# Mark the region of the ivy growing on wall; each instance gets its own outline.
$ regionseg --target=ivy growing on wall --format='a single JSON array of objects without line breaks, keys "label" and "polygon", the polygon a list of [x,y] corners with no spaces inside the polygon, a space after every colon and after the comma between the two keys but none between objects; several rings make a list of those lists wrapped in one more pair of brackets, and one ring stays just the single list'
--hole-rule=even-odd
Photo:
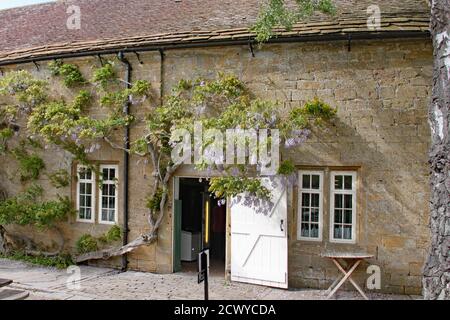
[{"label": "ivy growing on wall", "polygon": [[23,146],[12,149],[11,153],[17,161],[19,165],[19,169],[20,179],[22,182],[31,180],[35,180],[39,177],[41,170],[45,169],[45,164],[43,160],[39,156],[35,154],[30,154]]},{"label": "ivy growing on wall", "polygon": [[41,229],[53,227],[57,222],[65,219],[69,213],[73,211],[71,203],[68,197],[60,197],[56,200],[50,201],[42,201],[41,198],[43,191],[42,187],[36,184],[33,184],[24,191],[16,196],[8,198],[5,200],[0,202],[0,225],[15,224],[25,226],[34,226]]},{"label": "ivy growing on wall", "polygon": [[113,66],[113,62],[109,61],[100,68],[97,68],[93,73],[92,79],[91,82],[94,83],[98,84],[102,87],[100,88],[106,89],[107,85],[112,83],[117,82],[116,73],[116,72]]},{"label": "ivy growing on wall", "polygon": [[60,169],[48,175],[50,181],[52,185],[56,188],[63,188],[69,186],[70,182],[70,175],[68,171],[63,169]]},{"label": "ivy growing on wall", "polygon": [[250,30],[256,33],[256,40],[261,43],[268,41],[273,35],[273,29],[276,27],[283,27],[288,31],[292,29],[293,24],[310,16],[316,11],[331,15],[335,15],[336,9],[332,0],[295,0],[296,7],[288,7],[286,0],[268,0],[261,9],[257,21]]},{"label": "ivy growing on wall", "polygon": [[51,257],[43,255],[31,255],[22,250],[16,250],[6,254],[0,254],[0,258],[6,258],[14,260],[22,261],[33,264],[43,266],[50,267],[54,267],[58,269],[65,269],[74,264],[71,254],[59,254]]},{"label": "ivy growing on wall", "polygon": [[53,76],[61,76],[66,87],[71,87],[83,84],[86,82],[81,72],[77,66],[73,64],[63,63],[63,60],[57,60],[48,64],[48,66]]},{"label": "ivy growing on wall", "polygon": [[115,225],[109,229],[106,233],[98,237],[95,237],[89,234],[84,234],[77,240],[76,245],[76,251],[80,254],[84,254],[95,251],[103,247],[114,243],[122,238],[122,231],[120,227]]}]

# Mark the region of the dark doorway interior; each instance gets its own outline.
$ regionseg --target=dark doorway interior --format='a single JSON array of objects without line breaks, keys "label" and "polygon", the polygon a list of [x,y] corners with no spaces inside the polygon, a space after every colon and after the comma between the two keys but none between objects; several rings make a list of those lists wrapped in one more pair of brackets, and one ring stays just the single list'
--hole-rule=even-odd
[{"label": "dark doorway interior", "polygon": [[[209,182],[196,178],[180,178],[179,189],[179,199],[182,203],[181,216],[181,266],[183,272],[197,272],[198,259],[198,252],[203,248],[210,248],[210,274],[223,276],[225,271],[226,208],[226,205],[219,205],[218,200],[213,197],[208,191]],[[208,231],[206,227],[207,223],[209,227]]]}]

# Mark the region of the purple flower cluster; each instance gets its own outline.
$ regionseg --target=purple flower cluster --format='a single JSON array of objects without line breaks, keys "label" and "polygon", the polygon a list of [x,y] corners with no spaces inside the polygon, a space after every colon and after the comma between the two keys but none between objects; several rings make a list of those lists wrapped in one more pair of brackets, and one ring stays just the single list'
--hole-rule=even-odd
[{"label": "purple flower cluster", "polygon": [[297,130],[292,130],[290,138],[286,139],[285,143],[285,147],[288,148],[292,148],[300,145],[306,141],[309,137],[311,133],[311,130],[307,129],[295,129]]},{"label": "purple flower cluster", "polygon": [[261,198],[258,198],[255,194],[245,193],[241,195],[238,195],[232,199],[231,207],[232,206],[238,204],[254,209],[256,213],[265,215],[270,214],[270,213],[273,209],[275,204],[270,200]]}]

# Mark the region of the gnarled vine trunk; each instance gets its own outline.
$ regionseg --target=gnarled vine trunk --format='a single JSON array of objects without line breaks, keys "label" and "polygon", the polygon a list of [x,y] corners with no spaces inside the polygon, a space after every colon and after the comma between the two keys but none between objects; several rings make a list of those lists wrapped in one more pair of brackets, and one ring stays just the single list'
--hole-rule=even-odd
[{"label": "gnarled vine trunk", "polygon": [[449,130],[450,116],[450,0],[430,0],[431,8],[431,29],[434,51],[434,64],[432,98],[429,109],[429,119],[432,132],[432,143],[430,153],[431,179],[430,225],[431,231],[431,245],[428,258],[424,267],[423,292],[425,299],[450,299],[450,134]]},{"label": "gnarled vine trunk", "polygon": [[51,251],[52,252],[39,250],[34,249],[34,245],[35,245],[32,240],[24,237],[21,237],[21,239],[26,241],[26,246],[25,250],[24,250],[26,254],[34,256],[55,257],[62,253],[63,249],[64,249],[65,241],[63,234],[60,228],[55,226],[53,228],[57,233],[59,237],[59,242],[57,250]]},{"label": "gnarled vine trunk", "polygon": [[55,226],[54,229],[57,233],[59,237],[59,243],[57,248],[53,251],[46,251],[40,250],[34,241],[30,238],[24,235],[17,235],[9,234],[8,237],[10,240],[10,242],[7,241],[6,236],[7,231],[4,227],[0,225],[0,254],[7,254],[13,251],[15,247],[17,247],[26,254],[31,256],[35,256],[54,257],[59,255],[63,251],[65,243],[64,237],[60,229]]}]

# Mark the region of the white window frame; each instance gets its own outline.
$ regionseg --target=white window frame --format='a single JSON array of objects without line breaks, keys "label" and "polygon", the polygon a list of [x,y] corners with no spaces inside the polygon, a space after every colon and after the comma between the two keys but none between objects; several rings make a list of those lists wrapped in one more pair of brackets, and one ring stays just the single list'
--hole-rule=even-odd
[{"label": "white window frame", "polygon": [[99,183],[99,195],[98,216],[98,220],[100,224],[105,224],[114,225],[118,223],[118,218],[119,190],[118,186],[119,170],[118,165],[101,165],[100,164],[99,169],[100,174],[103,174],[103,169],[115,169],[116,175],[116,181],[112,182],[111,180],[107,180],[105,184],[115,184],[116,187],[115,206],[114,221],[104,220],[102,218],[102,187],[105,183],[105,182],[102,178],[101,182],[101,186]]},{"label": "white window frame", "polygon": [[[96,202],[96,182],[95,171],[84,165],[77,165],[77,179],[76,204],[77,216],[76,221],[80,222],[95,223],[95,218],[96,212],[95,214]],[[80,218],[80,212],[79,214],[80,206],[80,183],[92,183],[91,192],[91,219],[84,219]],[[80,171],[85,169],[90,169],[91,171],[91,179],[80,179]]]},{"label": "white window frame", "polygon": [[[298,212],[297,221],[297,240],[308,241],[321,242],[323,239],[323,195],[324,175],[324,171],[302,170],[298,171],[299,180],[298,195],[297,214]],[[319,193],[319,231],[318,229],[319,237],[317,238],[309,237],[305,237],[301,235],[302,211],[302,193]],[[319,175],[319,189],[303,189],[303,175]]]},{"label": "white window frame", "polygon": [[[331,171],[330,174],[330,231],[330,242],[338,243],[356,244],[357,212],[357,171]],[[335,215],[334,210],[334,194],[352,195],[352,234],[351,239],[334,239],[334,219]],[[352,190],[335,190],[335,176],[339,176],[341,175],[352,176]],[[344,211],[342,217],[344,220]]]}]

